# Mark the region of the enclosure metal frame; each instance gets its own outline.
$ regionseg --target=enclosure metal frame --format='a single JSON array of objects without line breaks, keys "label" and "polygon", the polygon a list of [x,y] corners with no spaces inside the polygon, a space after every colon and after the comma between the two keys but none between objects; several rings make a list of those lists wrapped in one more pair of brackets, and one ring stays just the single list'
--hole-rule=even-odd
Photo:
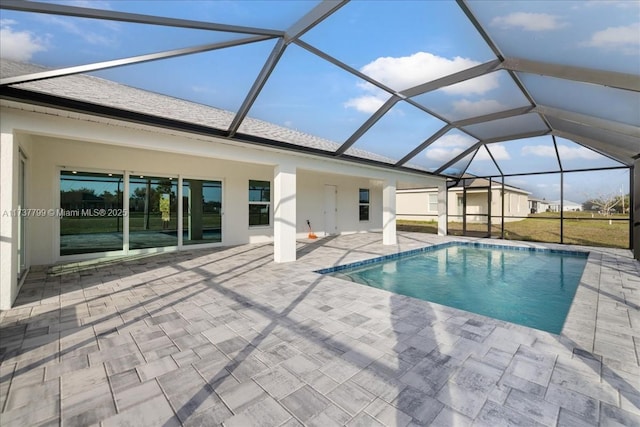
[{"label": "enclosure metal frame", "polygon": [[[495,55],[496,59],[401,91],[394,90],[300,39],[308,31],[342,8],[349,0],[323,0],[288,28],[278,30],[158,16],[20,0],[3,0],[0,9],[161,26],[231,33],[243,36],[235,40],[170,50],[4,78],[0,79],[0,98],[95,114],[106,117],[231,139],[244,143],[264,145],[373,165],[394,170],[459,179],[463,176],[471,161],[460,174],[447,174],[446,169],[472,153],[492,143],[551,134],[556,152],[561,180],[565,172],[558,152],[555,136],[561,136],[613,160],[630,170],[631,189],[635,187],[633,180],[633,159],[640,154],[634,151],[640,144],[640,131],[638,127],[538,104],[516,73],[522,72],[611,87],[627,91],[640,92],[640,79],[636,75],[542,62],[524,58],[506,57],[478,20],[465,0],[456,0],[457,4]],[[276,43],[227,129],[214,128],[162,118],[22,89],[16,86],[24,83],[194,54],[274,39]],[[332,152],[309,148],[286,142],[239,133],[239,129],[285,51],[291,43],[386,92],[389,96],[385,103]],[[505,111],[454,121],[448,119],[415,101],[413,97],[500,70],[506,71],[530,105]],[[348,153],[349,149],[379,120],[399,102],[407,103],[442,121],[445,125],[392,164],[364,158]],[[407,166],[408,162],[448,132],[455,129],[474,138],[478,142],[434,171],[426,171]],[[493,138],[480,138],[466,127],[471,125],[531,113],[537,114],[546,126],[545,130],[519,133]],[[603,130],[611,134],[613,139],[603,141],[592,138],[585,129]],[[633,247],[634,211],[630,209],[630,246]],[[505,174],[487,149],[504,182]],[[595,171],[613,168],[588,168],[584,171]]]}]

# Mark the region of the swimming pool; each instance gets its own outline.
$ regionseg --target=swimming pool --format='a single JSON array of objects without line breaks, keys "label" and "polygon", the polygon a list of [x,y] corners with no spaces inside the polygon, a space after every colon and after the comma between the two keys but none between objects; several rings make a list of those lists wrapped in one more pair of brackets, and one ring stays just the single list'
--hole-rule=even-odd
[{"label": "swimming pool", "polygon": [[588,253],[584,252],[500,246],[464,242],[438,245],[352,264],[325,269],[318,272],[358,283],[425,300],[557,334],[560,333],[587,261]]}]

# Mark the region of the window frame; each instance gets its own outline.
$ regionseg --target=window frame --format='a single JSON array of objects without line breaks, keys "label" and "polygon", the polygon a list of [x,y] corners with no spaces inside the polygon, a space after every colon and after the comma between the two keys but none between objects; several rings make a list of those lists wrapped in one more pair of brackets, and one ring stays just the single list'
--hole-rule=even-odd
[{"label": "window frame", "polygon": [[[358,207],[359,205],[359,222],[366,222],[370,221],[370,189],[363,188],[359,188],[359,199],[358,197],[359,202]],[[366,207],[366,218],[363,219],[363,207]],[[362,196],[363,192],[366,192],[367,198],[366,196],[366,201],[363,201]]]},{"label": "window frame", "polygon": [[[253,179],[249,179],[248,184],[248,222],[248,226],[250,229],[257,228],[266,228],[271,227],[272,223],[271,214],[272,216],[271,203],[271,181],[265,180]],[[266,206],[268,211],[266,224],[262,223],[258,224],[251,224],[250,206]],[[270,200],[251,200],[251,192],[252,182],[260,183],[264,183],[268,184],[267,190],[269,195],[268,198]],[[260,191],[264,192],[264,188]],[[261,197],[265,197],[262,194]]]}]

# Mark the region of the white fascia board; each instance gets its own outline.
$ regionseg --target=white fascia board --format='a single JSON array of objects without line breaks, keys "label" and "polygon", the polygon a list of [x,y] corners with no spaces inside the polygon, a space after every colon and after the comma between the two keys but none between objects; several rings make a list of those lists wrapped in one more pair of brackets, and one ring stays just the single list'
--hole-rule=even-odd
[{"label": "white fascia board", "polygon": [[126,147],[234,161],[274,166],[284,162],[294,161],[299,169],[379,180],[390,179],[405,180],[435,187],[446,179],[404,171],[394,171],[373,165],[357,164],[346,160],[326,158],[278,148],[252,145],[223,138],[198,135],[84,114],[10,101],[1,100],[3,128],[8,127],[17,132]]}]

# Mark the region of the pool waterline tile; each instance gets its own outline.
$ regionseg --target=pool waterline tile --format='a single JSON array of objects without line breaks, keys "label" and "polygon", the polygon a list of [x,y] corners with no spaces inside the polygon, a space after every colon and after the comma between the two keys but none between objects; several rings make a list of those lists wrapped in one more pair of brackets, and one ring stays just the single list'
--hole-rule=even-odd
[{"label": "pool waterline tile", "polygon": [[477,242],[452,241],[444,243],[427,246],[421,248],[395,253],[373,258],[321,269],[313,272],[320,274],[328,274],[340,271],[398,259],[407,257],[423,253],[431,252],[455,246],[507,250],[533,252],[550,253],[588,258],[590,252],[586,251],[575,251],[560,249],[531,247],[504,245],[489,244]]}]

